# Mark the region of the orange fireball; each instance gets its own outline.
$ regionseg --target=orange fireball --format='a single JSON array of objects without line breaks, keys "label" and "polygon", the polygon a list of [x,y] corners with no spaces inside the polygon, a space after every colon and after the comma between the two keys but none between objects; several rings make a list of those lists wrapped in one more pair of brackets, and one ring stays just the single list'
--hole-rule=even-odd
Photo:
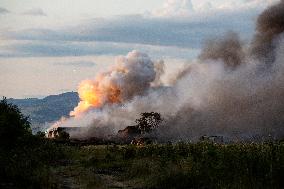
[{"label": "orange fireball", "polygon": [[120,97],[120,91],[118,87],[114,86],[111,85],[102,87],[103,86],[99,86],[99,81],[97,81],[99,77],[98,77],[96,81],[88,80],[82,81],[79,86],[78,93],[79,93],[80,101],[77,107],[75,107],[74,111],[70,112],[70,116],[77,116],[85,112],[91,108],[98,108],[108,103],[119,103],[121,102]]}]

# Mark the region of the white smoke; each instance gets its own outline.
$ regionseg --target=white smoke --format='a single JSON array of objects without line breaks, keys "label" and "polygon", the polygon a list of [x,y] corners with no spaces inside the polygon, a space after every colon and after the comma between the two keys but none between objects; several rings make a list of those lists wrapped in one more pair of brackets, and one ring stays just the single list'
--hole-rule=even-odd
[{"label": "white smoke", "polygon": [[[88,126],[88,132],[76,133],[79,137],[105,136],[116,133],[127,126],[132,125],[142,112],[159,112],[164,119],[163,125],[159,126],[157,138],[171,140],[195,140],[203,135],[221,135],[236,140],[253,139],[257,137],[267,137],[284,138],[284,42],[283,27],[278,25],[277,33],[269,35],[273,40],[268,41],[273,43],[273,47],[268,50],[272,53],[261,54],[272,58],[259,58],[252,52],[246,51],[235,34],[229,33],[226,37],[212,41],[205,46],[199,58],[178,71],[176,75],[168,78],[170,86],[166,86],[160,79],[167,69],[162,62],[154,62],[145,54],[134,51],[130,52],[126,57],[119,57],[112,71],[106,72],[107,82],[119,87],[122,101],[118,103],[105,103],[100,108],[95,108],[79,117],[71,118],[61,124],[65,126]],[[258,48],[257,53],[268,52],[266,48]],[[280,12],[274,15],[278,18],[284,18]],[[109,86],[104,80],[100,85]],[[266,47],[270,47],[272,44],[265,42]],[[232,48],[225,48],[229,45],[233,44]],[[280,5],[284,8],[284,0]],[[256,43],[263,47],[263,43]]]},{"label": "white smoke", "polygon": [[[220,61],[197,62],[189,64],[186,70],[190,70],[182,77],[180,77],[174,85],[169,87],[162,86],[149,88],[144,95],[137,95],[131,99],[119,104],[110,104],[98,109],[92,111],[79,118],[72,118],[63,124],[67,126],[73,125],[76,126],[86,125],[92,128],[86,133],[80,133],[80,136],[89,137],[93,136],[102,137],[102,127],[104,135],[113,134],[129,125],[133,125],[141,112],[159,112],[165,120],[163,125],[159,129],[159,137],[163,139],[174,140],[189,139],[193,140],[198,138],[203,135],[219,135],[226,136],[232,139],[239,140],[260,136],[266,137],[270,135],[274,137],[283,137],[284,131],[284,75],[283,54],[284,46],[282,45],[277,48],[277,57],[272,67],[268,70],[262,71],[262,62],[255,60],[246,60],[245,64],[241,65],[235,70],[228,70],[227,66],[224,62]],[[101,128],[98,134],[95,128]]]}]

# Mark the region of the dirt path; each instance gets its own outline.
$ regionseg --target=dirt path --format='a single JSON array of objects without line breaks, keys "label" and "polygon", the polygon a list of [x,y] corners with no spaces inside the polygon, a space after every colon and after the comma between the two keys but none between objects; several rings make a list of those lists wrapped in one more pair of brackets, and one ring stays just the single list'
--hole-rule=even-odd
[{"label": "dirt path", "polygon": [[75,168],[69,165],[64,165],[66,166],[59,166],[55,169],[54,173],[56,180],[57,187],[61,189],[77,189],[82,188],[79,182],[78,181],[79,176],[80,176],[78,172],[77,174]]},{"label": "dirt path", "polygon": [[98,175],[100,178],[102,182],[105,186],[103,187],[112,189],[121,188],[126,188],[131,189],[135,187],[129,185],[129,183],[124,182],[116,180],[118,179],[111,175],[98,174]]},{"label": "dirt path", "polygon": [[74,164],[70,164],[57,166],[54,170],[54,176],[56,179],[57,188],[64,189],[81,189],[88,188],[93,189],[91,188],[100,189],[115,189],[122,188],[131,189],[138,188],[140,187],[135,187],[134,184],[130,183],[131,182],[119,180],[117,175],[108,174],[96,173],[96,170],[92,170],[88,169],[77,163]]}]

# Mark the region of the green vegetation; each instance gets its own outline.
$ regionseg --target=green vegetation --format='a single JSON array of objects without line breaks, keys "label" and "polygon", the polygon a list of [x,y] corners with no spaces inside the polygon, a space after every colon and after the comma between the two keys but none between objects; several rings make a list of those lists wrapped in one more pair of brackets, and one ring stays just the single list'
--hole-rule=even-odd
[{"label": "green vegetation", "polygon": [[159,125],[163,120],[160,114],[156,112],[143,112],[145,113],[141,113],[141,117],[135,121],[139,130],[143,133],[148,133],[153,130],[157,128],[158,128]]},{"label": "green vegetation", "polygon": [[128,145],[102,145],[72,146],[67,142],[55,140],[54,141],[43,138],[43,132],[35,136],[31,135],[27,118],[22,115],[16,106],[8,104],[4,98],[0,103],[0,133],[1,137],[0,156],[0,188],[153,188],[157,189],[176,188],[278,188],[284,188],[284,143],[277,141],[258,144],[254,143],[222,144],[216,144],[208,142],[202,142],[194,144],[189,143],[163,144],[154,144],[142,146]]},{"label": "green vegetation", "polygon": [[8,148],[15,145],[17,142],[23,138],[27,137],[31,135],[30,124],[27,117],[24,117],[21,113],[17,107],[17,106],[10,104],[7,103],[6,98],[2,98],[4,99],[0,101],[0,141],[1,147]]},{"label": "green vegetation", "polygon": [[219,188],[284,188],[283,178],[284,174],[284,143],[248,144],[236,144],[224,145],[209,143],[201,143],[193,144],[179,143],[177,144],[153,145],[149,145],[142,147],[130,146],[108,146],[104,147],[92,146],[87,146],[80,149],[81,157],[86,157],[81,160],[86,169],[93,170],[97,173],[102,173],[108,175],[115,176],[117,180],[136,188]]},{"label": "green vegetation", "polygon": [[0,101],[0,188],[39,188],[43,186],[50,188],[57,185],[50,182],[52,178],[51,170],[52,166],[56,164],[58,160],[66,158],[68,150],[62,145],[58,145],[43,138],[41,133],[37,136],[32,136],[30,128],[30,124],[27,117],[23,116],[17,107],[11,104],[8,104],[5,98]]}]

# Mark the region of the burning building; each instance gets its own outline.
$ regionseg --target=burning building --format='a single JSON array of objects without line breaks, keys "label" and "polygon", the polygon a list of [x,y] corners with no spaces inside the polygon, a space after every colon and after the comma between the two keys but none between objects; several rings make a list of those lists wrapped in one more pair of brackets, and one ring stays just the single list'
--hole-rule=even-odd
[{"label": "burning building", "polygon": [[49,138],[59,138],[63,135],[69,136],[72,133],[77,132],[82,130],[82,128],[80,127],[56,127],[54,128],[48,129],[46,132],[46,137]]}]

